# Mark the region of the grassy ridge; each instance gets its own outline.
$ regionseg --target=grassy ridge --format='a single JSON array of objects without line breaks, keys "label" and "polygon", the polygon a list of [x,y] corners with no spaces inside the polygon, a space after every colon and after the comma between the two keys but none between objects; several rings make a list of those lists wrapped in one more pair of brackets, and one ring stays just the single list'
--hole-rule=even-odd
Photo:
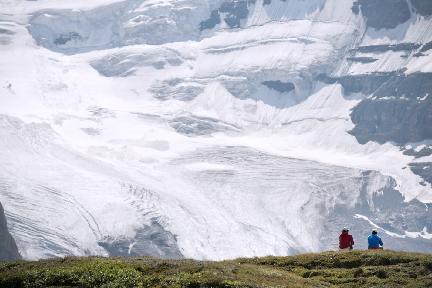
[{"label": "grassy ridge", "polygon": [[243,258],[234,260],[218,262],[204,262],[188,260],[161,260],[149,258],[70,258],[47,260],[32,262],[21,261],[9,263],[0,263],[0,287],[393,287],[432,287],[432,255],[428,255],[387,251],[353,251],[348,253],[328,252],[317,254],[307,254],[289,257],[268,257],[247,259]]}]

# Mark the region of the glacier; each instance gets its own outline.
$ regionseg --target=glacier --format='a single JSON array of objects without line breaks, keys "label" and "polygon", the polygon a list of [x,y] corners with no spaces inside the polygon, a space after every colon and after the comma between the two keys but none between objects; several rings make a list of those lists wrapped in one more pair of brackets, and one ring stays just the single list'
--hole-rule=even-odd
[{"label": "glacier", "polygon": [[336,249],[338,233],[342,226],[350,227],[359,248],[366,248],[366,237],[370,229],[379,228],[387,249],[432,252],[432,13],[432,2],[425,0],[179,0],[114,0],[70,1],[46,0],[0,0],[0,201],[4,207],[9,229],[24,259],[36,259],[74,255],[132,256],[147,255],[165,258],[224,259],[246,256],[281,255]]}]

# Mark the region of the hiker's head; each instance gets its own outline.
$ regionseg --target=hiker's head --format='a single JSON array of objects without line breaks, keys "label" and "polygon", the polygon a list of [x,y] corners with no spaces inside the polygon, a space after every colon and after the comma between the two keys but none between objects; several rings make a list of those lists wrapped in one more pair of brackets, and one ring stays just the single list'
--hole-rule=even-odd
[{"label": "hiker's head", "polygon": [[342,232],[347,233],[349,232],[349,229],[346,227],[345,226],[342,230]]},{"label": "hiker's head", "polygon": [[372,232],[372,234],[376,235],[377,233],[378,235],[378,230],[377,229],[373,229]]}]

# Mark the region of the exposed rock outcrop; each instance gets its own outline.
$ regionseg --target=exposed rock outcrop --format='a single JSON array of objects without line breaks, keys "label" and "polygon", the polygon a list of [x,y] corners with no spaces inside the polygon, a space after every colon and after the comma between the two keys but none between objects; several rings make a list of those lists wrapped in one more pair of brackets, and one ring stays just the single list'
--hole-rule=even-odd
[{"label": "exposed rock outcrop", "polygon": [[21,257],[18,251],[15,241],[11,235],[10,234],[7,228],[7,223],[3,208],[0,202],[0,261],[5,260],[16,260],[21,258]]}]

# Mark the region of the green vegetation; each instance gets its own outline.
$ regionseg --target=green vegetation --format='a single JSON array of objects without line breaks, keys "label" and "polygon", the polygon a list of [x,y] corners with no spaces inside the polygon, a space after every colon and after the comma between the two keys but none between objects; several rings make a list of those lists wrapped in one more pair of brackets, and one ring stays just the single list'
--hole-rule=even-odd
[{"label": "green vegetation", "polygon": [[71,257],[33,262],[24,261],[0,263],[0,287],[216,287],[379,287],[432,287],[432,255],[383,251],[354,251],[345,253],[331,252],[316,254],[307,254],[289,257],[268,257],[245,259],[247,258],[218,262],[206,262],[187,260],[161,260],[150,258],[75,258]]}]

